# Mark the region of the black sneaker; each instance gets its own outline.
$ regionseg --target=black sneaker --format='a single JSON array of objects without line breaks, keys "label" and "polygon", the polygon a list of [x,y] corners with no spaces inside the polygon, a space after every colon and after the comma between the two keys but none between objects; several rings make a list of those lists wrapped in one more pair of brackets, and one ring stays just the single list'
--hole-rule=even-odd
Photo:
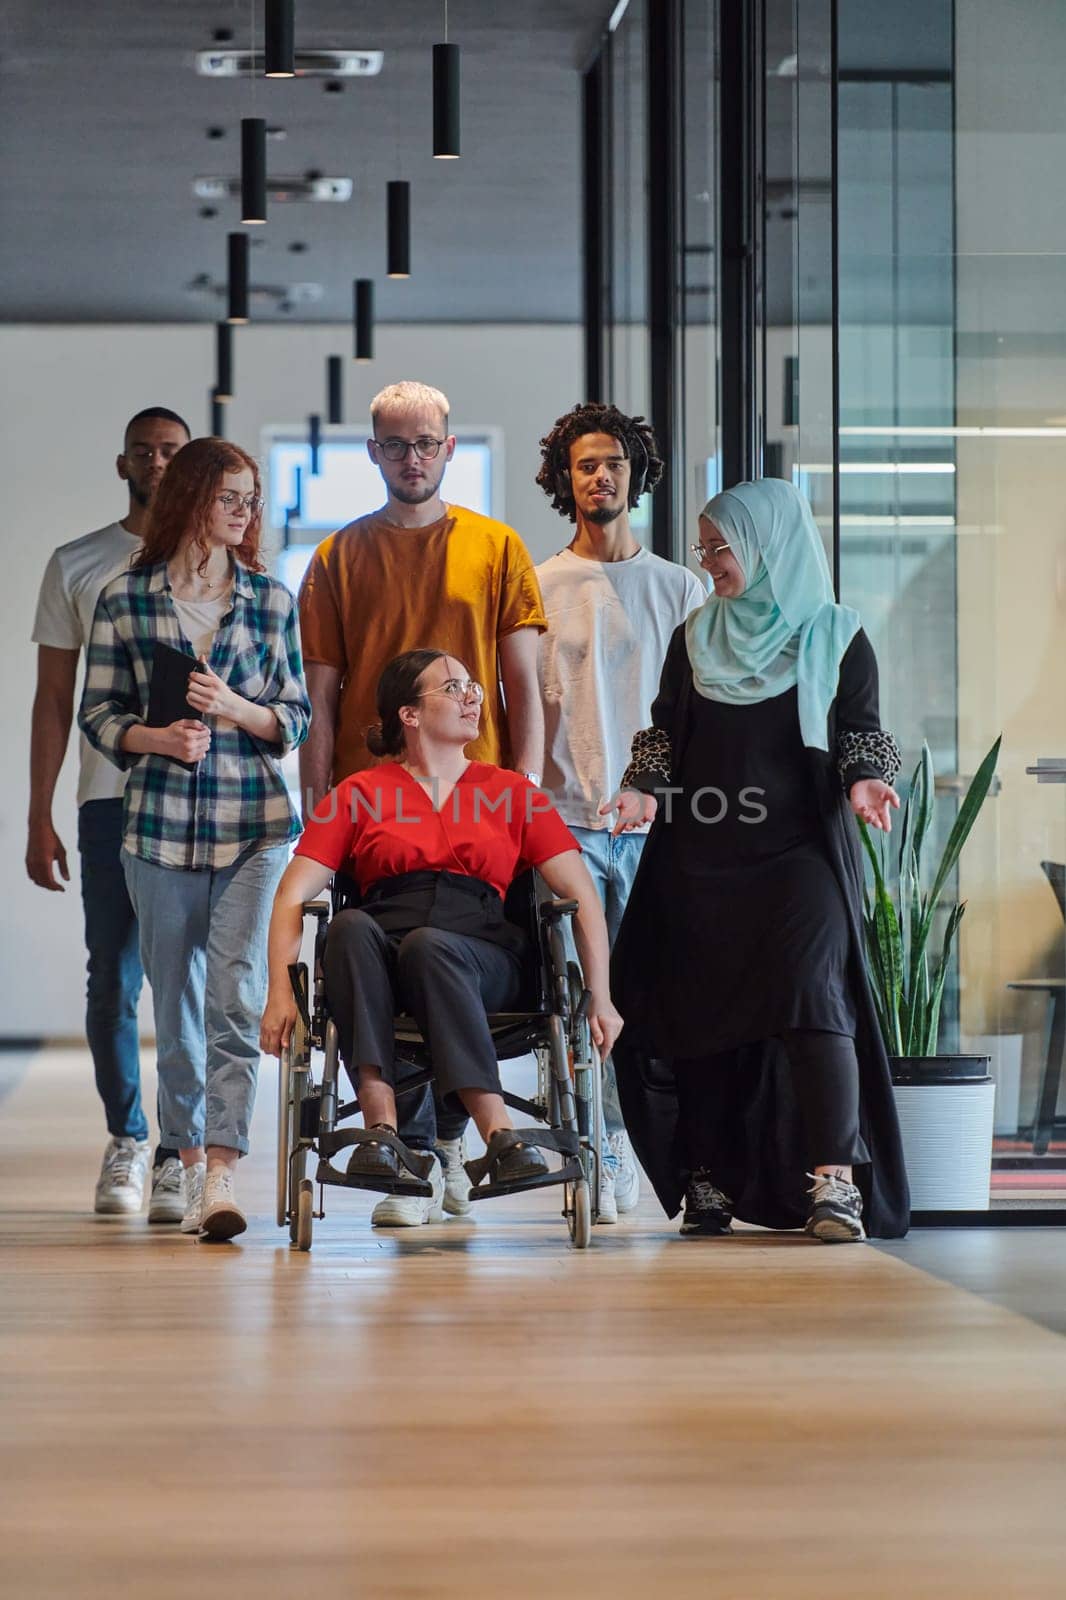
[{"label": "black sneaker", "polygon": [[684,1214],[680,1230],[682,1236],[692,1235],[721,1236],[732,1232],[731,1200],[712,1184],[707,1169],[696,1169],[691,1175],[686,1189]]},{"label": "black sneaker", "polygon": [[808,1174],[812,1181],[812,1188],[807,1192],[811,1197],[811,1207],[805,1230],[808,1234],[825,1242],[856,1242],[864,1240],[866,1236],[862,1221],[862,1195],[855,1185],[831,1174]]}]

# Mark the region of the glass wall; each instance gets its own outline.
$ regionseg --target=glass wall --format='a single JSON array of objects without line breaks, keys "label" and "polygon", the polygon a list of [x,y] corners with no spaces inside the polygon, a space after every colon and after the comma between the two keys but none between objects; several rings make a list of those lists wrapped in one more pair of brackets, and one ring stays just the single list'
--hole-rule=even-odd
[{"label": "glass wall", "polygon": [[926,742],[937,771],[936,842],[943,844],[977,764],[1002,733],[998,780],[961,858],[955,889],[966,907],[946,1002],[941,1049],[989,1052],[996,1081],[993,1204],[1066,1203],[1066,1123],[1054,1127],[1066,986],[1061,864],[1066,857],[1066,787],[1030,770],[1066,756],[1066,523],[1060,487],[1066,447],[1066,215],[1056,178],[1066,154],[1066,111],[1054,85],[1066,47],[1066,10],[1031,0],[1003,9],[987,0],[903,0],[889,11],[867,0],[840,0],[840,597],[860,608],[882,664],[882,715],[904,746],[907,776]]}]

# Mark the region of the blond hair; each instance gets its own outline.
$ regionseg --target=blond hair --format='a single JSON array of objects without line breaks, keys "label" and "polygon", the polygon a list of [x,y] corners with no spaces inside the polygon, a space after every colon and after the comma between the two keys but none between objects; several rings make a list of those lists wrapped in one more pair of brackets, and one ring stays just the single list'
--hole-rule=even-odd
[{"label": "blond hair", "polygon": [[417,381],[404,380],[388,385],[373,398],[370,407],[371,422],[375,424],[380,413],[392,411],[410,412],[431,409],[439,411],[447,428],[450,408],[448,398],[439,390]]}]

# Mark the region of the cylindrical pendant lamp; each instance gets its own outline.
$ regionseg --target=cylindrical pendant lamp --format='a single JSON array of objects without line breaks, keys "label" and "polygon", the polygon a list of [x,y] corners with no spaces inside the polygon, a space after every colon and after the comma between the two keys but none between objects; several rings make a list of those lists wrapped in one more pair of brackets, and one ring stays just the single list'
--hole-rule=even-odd
[{"label": "cylindrical pendant lamp", "polygon": [[308,436],[310,452],[310,472],[312,476],[318,476],[320,472],[321,424],[321,417],[318,413],[309,415],[308,422]]},{"label": "cylindrical pendant lamp", "polygon": [[212,437],[221,438],[226,438],[225,425],[225,404],[219,397],[216,390],[210,390],[210,433]]},{"label": "cylindrical pendant lamp", "polygon": [[233,399],[233,350],[232,327],[226,322],[221,322],[216,325],[216,373],[215,398],[220,401],[227,401]]},{"label": "cylindrical pendant lamp", "polygon": [[373,359],[374,312],[373,307],[373,281],[369,279],[359,279],[354,281],[354,360],[361,362],[367,362]]},{"label": "cylindrical pendant lamp", "polygon": [[460,156],[460,53],[458,45],[442,43],[433,46],[433,153],[435,158],[452,159]]},{"label": "cylindrical pendant lamp", "polygon": [[327,359],[327,420],[332,425],[341,424],[344,420],[344,400],[343,361],[340,355],[330,355]]},{"label": "cylindrical pendant lamp", "polygon": [[265,0],[265,50],[264,75],[269,78],[290,78],[295,76],[294,51],[294,0]]},{"label": "cylindrical pendant lamp", "polygon": [[241,221],[245,224],[261,224],[267,221],[266,158],[266,124],[264,118],[241,118]]},{"label": "cylindrical pendant lamp", "polygon": [[228,307],[227,322],[236,325],[248,323],[249,317],[249,240],[247,234],[238,232],[228,234]]},{"label": "cylindrical pendant lamp", "polygon": [[406,181],[390,181],[387,186],[387,276],[396,280],[410,277],[410,184]]}]

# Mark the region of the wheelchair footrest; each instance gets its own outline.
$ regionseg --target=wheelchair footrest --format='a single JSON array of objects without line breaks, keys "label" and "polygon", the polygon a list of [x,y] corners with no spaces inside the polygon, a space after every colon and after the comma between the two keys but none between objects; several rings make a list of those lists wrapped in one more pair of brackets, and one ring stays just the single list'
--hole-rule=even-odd
[{"label": "wheelchair footrest", "polygon": [[324,1159],[318,1162],[315,1181],[321,1185],[343,1187],[351,1189],[367,1189],[377,1193],[429,1198],[432,1194],[432,1185],[427,1181],[415,1178],[391,1178],[384,1176],[356,1173],[340,1172]]},{"label": "wheelchair footrest", "polygon": [[578,1180],[584,1175],[580,1162],[576,1160],[567,1161],[560,1169],[549,1171],[537,1177],[512,1181],[504,1184],[483,1184],[470,1190],[469,1197],[471,1202],[489,1197],[508,1195],[527,1190],[557,1185]]}]

